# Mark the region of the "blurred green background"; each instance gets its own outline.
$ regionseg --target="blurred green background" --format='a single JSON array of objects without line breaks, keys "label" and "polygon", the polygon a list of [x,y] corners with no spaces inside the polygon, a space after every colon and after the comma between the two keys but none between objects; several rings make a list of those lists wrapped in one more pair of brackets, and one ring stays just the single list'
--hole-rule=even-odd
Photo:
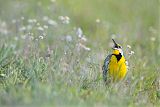
[{"label": "blurred green background", "polygon": [[[0,0],[0,106],[81,106],[103,106],[128,106],[132,107],[137,106],[158,106],[160,103],[160,50],[160,37],[159,32],[160,28],[159,15],[160,0],[77,0]],[[111,38],[115,38],[116,41],[122,45],[126,57],[129,63],[129,70],[126,79],[120,83],[116,83],[106,87],[103,83],[101,67],[106,56],[111,50],[112,43]]]}]

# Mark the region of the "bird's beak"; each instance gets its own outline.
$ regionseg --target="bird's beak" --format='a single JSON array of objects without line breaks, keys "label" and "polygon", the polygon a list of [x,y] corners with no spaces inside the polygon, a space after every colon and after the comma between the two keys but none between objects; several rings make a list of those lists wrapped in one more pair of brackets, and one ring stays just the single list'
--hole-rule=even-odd
[{"label": "bird's beak", "polygon": [[118,47],[118,45],[113,38],[112,40],[114,44],[113,50],[114,49],[116,48],[114,47]]}]

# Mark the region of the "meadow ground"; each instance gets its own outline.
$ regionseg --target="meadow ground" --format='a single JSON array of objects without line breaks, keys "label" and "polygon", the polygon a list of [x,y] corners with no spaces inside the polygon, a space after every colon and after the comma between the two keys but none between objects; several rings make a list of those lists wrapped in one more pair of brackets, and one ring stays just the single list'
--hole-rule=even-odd
[{"label": "meadow ground", "polygon": [[[159,0],[123,0],[119,1],[115,0],[41,0],[0,0],[0,106],[40,106],[45,107],[52,106],[70,106],[85,107],[89,106],[96,107],[124,107],[126,106],[133,107],[137,106],[142,107],[160,106],[160,40],[159,31],[159,8],[160,4]],[[123,47],[125,55],[129,63],[129,69],[126,77],[123,81],[105,86],[102,77],[102,69],[103,61],[108,53],[112,51],[111,49],[112,43],[111,38],[115,38]]]}]

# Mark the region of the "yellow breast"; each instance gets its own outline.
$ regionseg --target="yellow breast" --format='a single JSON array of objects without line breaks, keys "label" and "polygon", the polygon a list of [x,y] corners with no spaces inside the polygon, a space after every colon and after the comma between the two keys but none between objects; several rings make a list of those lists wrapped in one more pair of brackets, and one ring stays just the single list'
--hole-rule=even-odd
[{"label": "yellow breast", "polygon": [[113,54],[110,60],[109,67],[109,75],[112,79],[114,81],[122,80],[125,76],[127,72],[127,68],[126,61],[123,55],[119,61],[118,62],[116,56],[114,55]]}]

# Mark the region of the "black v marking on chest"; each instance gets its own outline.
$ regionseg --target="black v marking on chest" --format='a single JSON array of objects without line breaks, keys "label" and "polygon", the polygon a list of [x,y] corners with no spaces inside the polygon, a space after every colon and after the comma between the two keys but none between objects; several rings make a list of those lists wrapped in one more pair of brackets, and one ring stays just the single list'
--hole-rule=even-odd
[{"label": "black v marking on chest", "polygon": [[117,60],[117,63],[122,57],[121,53],[117,54],[119,55],[113,54],[112,55],[116,56]]}]

